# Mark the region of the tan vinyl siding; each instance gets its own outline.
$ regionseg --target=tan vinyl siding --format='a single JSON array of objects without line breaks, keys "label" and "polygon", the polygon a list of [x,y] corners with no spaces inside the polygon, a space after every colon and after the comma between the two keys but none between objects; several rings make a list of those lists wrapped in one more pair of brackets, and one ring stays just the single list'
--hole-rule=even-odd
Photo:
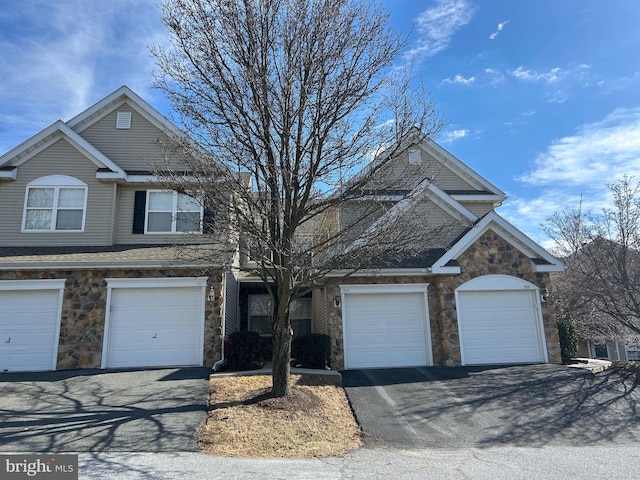
[{"label": "tan vinyl siding", "polygon": [[414,205],[411,211],[411,216],[414,220],[419,222],[427,232],[433,232],[430,236],[433,243],[428,247],[446,247],[464,231],[469,225],[469,221],[457,219],[432,201],[426,199]]},{"label": "tan vinyl siding", "polygon": [[[0,246],[54,246],[111,245],[113,218],[112,217],[113,185],[99,182],[96,178],[96,171],[98,167],[63,139],[60,140],[18,167],[17,181],[0,183],[0,201],[3,207],[0,211],[0,223],[2,230],[0,237]],[[77,178],[88,185],[85,230],[80,233],[65,233],[61,232],[43,233],[21,233],[21,228],[26,188],[27,184],[34,180],[49,175],[67,175]]]},{"label": "tan vinyl siding", "polygon": [[[124,170],[153,171],[155,167],[165,171],[168,167],[183,171],[185,167],[175,162],[165,165],[164,160],[165,156],[158,142],[163,135],[162,131],[157,128],[131,107],[125,103],[81,132],[80,135]],[[116,129],[117,112],[131,111],[132,115],[130,129]]]},{"label": "tan vinyl siding", "polygon": [[481,217],[493,210],[493,203],[466,203],[461,201],[460,203],[477,216]]},{"label": "tan vinyl siding", "polygon": [[412,189],[426,178],[431,179],[435,185],[444,190],[473,190],[474,187],[440,162],[436,160],[423,150],[419,148],[421,156],[421,163],[417,165],[410,164],[408,150],[402,153],[390,161],[375,174],[373,184],[379,188],[402,189]]},{"label": "tan vinyl siding", "polygon": [[346,241],[353,240],[363,234],[367,228],[375,222],[394,205],[391,202],[357,201],[353,201],[342,205],[340,212],[340,231],[344,233]]}]

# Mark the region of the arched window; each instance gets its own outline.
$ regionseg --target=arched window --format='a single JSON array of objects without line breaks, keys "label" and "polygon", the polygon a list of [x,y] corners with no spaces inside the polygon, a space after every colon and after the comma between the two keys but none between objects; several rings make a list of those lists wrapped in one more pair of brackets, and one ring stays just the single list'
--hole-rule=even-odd
[{"label": "arched window", "polygon": [[60,175],[53,175],[39,178],[29,183],[26,190],[22,227],[22,232],[80,232],[84,231],[86,213],[87,191],[87,184],[73,177]]}]

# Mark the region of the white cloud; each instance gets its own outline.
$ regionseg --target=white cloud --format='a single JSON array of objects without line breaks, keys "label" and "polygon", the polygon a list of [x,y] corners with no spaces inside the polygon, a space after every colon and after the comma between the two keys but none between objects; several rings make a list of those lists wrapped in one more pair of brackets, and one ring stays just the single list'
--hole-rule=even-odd
[{"label": "white cloud", "polygon": [[570,190],[563,188],[552,188],[544,190],[535,198],[524,198],[508,194],[508,201],[499,209],[499,213],[529,236],[547,248],[551,248],[553,244],[544,231],[543,226],[553,214],[562,210],[569,210],[582,204],[583,211],[600,212],[602,208],[611,204],[611,197],[605,185],[600,185],[595,188],[585,187],[580,190]]},{"label": "white cloud", "polygon": [[450,131],[443,133],[441,141],[444,143],[450,144],[455,141],[465,137],[469,134],[469,129],[458,129]]},{"label": "white cloud", "polygon": [[494,33],[493,33],[488,37],[492,40],[495,40],[499,34],[509,22],[509,20],[505,20],[505,21],[498,24],[497,29]]},{"label": "white cloud", "polygon": [[549,103],[563,103],[567,100],[567,96],[564,91],[560,90],[557,90],[547,95],[546,101]]},{"label": "white cloud", "polygon": [[640,177],[640,108],[633,109],[618,109],[599,122],[587,124],[580,127],[575,135],[564,137],[554,141],[534,159],[534,168],[518,179],[528,184],[539,186],[559,184],[576,187],[590,187],[616,181],[625,174]]},{"label": "white cloud", "polygon": [[163,42],[166,35],[160,19],[161,13],[154,0],[112,0],[108,2],[95,2],[83,0],[66,0],[62,2],[36,1],[17,2],[0,17],[0,29],[12,34],[0,36],[0,70],[2,78],[0,89],[0,102],[3,106],[2,119],[3,128],[0,134],[0,154],[8,150],[57,119],[66,120],[77,114],[104,95],[126,83],[148,100],[153,100],[152,84],[154,63],[147,48],[152,44]]},{"label": "white cloud", "polygon": [[503,81],[504,79],[504,74],[500,71],[496,69],[492,68],[486,68],[483,73],[487,74],[490,78],[489,82],[492,86]]},{"label": "white cloud", "polygon": [[[537,241],[548,246],[548,240],[541,226],[555,212],[576,207],[582,202],[582,210],[596,213],[612,205],[612,197],[607,185],[619,181],[625,174],[640,179],[640,107],[633,109],[617,109],[601,121],[583,125],[577,129],[575,134],[555,140],[541,153],[535,157],[533,168],[517,179],[538,191],[528,198],[509,195],[509,199],[499,212]],[[532,189],[521,189],[522,195]]]},{"label": "white cloud", "polygon": [[422,12],[416,19],[416,29],[418,36],[414,46],[408,52],[409,58],[432,56],[446,49],[455,33],[470,22],[475,12],[473,5],[468,0],[436,0],[436,5]]},{"label": "white cloud", "polygon": [[448,78],[444,79],[441,83],[445,83],[458,84],[467,85],[472,84],[476,79],[475,75],[467,78],[459,74],[457,74],[452,78]]},{"label": "white cloud", "polygon": [[522,65],[517,68],[509,72],[514,77],[523,81],[536,82],[541,81],[547,83],[551,83],[556,82],[565,76],[566,72],[557,67],[551,69],[550,71],[541,73],[533,70],[525,69]]}]

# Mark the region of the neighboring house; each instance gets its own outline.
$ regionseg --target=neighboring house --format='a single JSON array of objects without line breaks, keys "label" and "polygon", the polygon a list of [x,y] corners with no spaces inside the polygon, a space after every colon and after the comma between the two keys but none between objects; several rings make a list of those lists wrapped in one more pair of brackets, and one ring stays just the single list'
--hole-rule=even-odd
[{"label": "neighboring house", "polygon": [[[152,168],[160,164],[181,172],[185,168],[166,156],[158,141],[176,128],[129,88],[122,87],[68,122],[59,121],[0,157],[0,289],[0,371],[195,365],[211,366],[222,357],[223,336],[243,328],[269,334],[270,300],[262,283],[247,270],[252,263],[237,256],[237,245],[211,245],[203,228],[205,212],[194,199],[160,189]],[[390,209],[375,222],[399,208],[429,210],[433,222],[451,221],[452,227],[442,245],[410,259],[399,258],[352,275],[331,271],[307,297],[297,300],[291,314],[295,334],[326,333],[331,337],[331,367],[354,368],[430,365],[465,365],[560,362],[560,354],[554,308],[548,304],[549,272],[562,270],[562,264],[494,211],[505,198],[504,193],[431,140],[409,145],[380,174],[374,189],[387,191]],[[335,214],[336,226],[350,216],[349,205]],[[207,265],[198,258],[201,249],[209,249]]]},{"label": "neighboring house", "polygon": [[[439,248],[428,248],[419,255],[382,262],[365,271],[345,277],[343,272],[330,272],[313,295],[314,328],[318,331],[327,331],[332,340],[332,364],[338,368],[364,368],[424,365],[470,365],[557,362],[561,361],[554,307],[546,302],[550,290],[549,273],[563,269],[563,264],[494,211],[506,197],[503,192],[433,141],[426,140],[418,143],[410,143],[372,178],[372,195],[377,192],[396,204],[374,222],[382,222],[400,209],[423,219],[428,211],[427,225],[451,225]],[[348,206],[339,213],[338,224],[351,213]]]},{"label": "neighboring house", "polygon": [[588,340],[580,339],[578,345],[578,357],[583,358],[605,359],[615,361],[640,361],[640,335],[633,335],[629,334],[626,341],[621,341],[601,339]]}]

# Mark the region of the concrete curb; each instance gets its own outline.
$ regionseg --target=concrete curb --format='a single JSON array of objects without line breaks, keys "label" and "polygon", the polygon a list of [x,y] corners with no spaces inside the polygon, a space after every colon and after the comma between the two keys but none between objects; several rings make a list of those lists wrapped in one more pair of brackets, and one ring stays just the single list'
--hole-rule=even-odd
[{"label": "concrete curb", "polygon": [[586,358],[577,358],[578,363],[569,364],[565,366],[573,368],[579,368],[588,370],[594,374],[600,373],[610,368],[612,364],[612,362],[605,360],[594,359]]}]

